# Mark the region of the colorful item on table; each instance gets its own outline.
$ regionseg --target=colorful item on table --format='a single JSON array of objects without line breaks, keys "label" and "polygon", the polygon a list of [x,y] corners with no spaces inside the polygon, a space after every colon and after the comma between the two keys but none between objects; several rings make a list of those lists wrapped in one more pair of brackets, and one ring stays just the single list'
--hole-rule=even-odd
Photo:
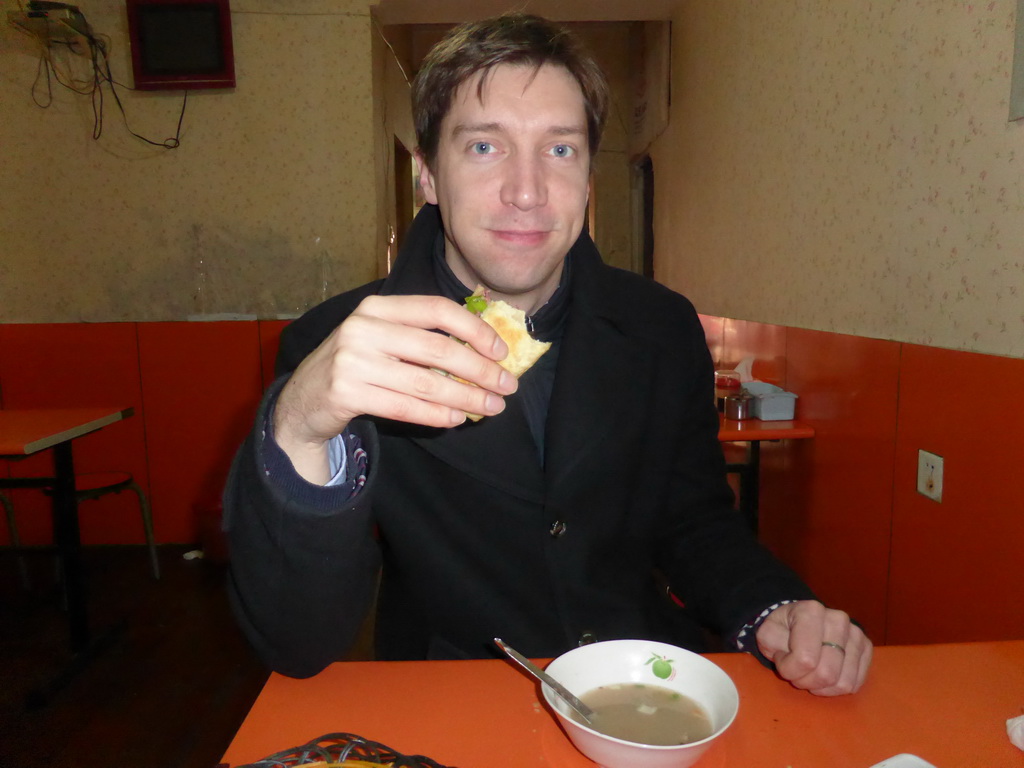
[{"label": "colorful item on table", "polygon": [[331,733],[320,737],[303,745],[278,752],[254,763],[243,765],[236,768],[292,768],[299,765],[308,768],[378,768],[383,765],[392,768],[449,768],[421,755],[406,756],[384,745],[353,734],[341,733]]}]

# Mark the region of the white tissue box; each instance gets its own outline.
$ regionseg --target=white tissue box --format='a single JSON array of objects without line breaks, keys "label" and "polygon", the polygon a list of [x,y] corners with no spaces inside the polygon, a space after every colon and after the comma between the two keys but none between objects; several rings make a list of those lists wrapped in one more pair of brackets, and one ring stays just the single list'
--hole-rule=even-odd
[{"label": "white tissue box", "polygon": [[753,381],[743,384],[743,389],[755,397],[752,412],[753,418],[767,421],[793,419],[795,414],[795,402],[798,396],[766,382]]}]

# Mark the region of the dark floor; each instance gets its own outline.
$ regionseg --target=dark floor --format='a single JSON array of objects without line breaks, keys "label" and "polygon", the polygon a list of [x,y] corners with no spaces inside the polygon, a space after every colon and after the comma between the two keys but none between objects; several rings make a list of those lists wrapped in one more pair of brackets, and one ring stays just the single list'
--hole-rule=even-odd
[{"label": "dark floor", "polygon": [[40,552],[27,555],[32,588],[25,592],[20,585],[15,558],[9,550],[0,550],[0,768],[37,768],[42,765],[91,768],[212,768],[218,761],[268,676],[235,627],[226,601],[224,566],[202,559],[184,560],[187,547],[165,546],[159,550],[163,577],[157,582],[150,574],[145,548],[109,547],[86,549],[91,627],[99,637],[112,627],[120,627],[111,644],[44,707],[26,706],[26,696],[40,684],[52,680],[69,660],[66,624],[52,556]]}]

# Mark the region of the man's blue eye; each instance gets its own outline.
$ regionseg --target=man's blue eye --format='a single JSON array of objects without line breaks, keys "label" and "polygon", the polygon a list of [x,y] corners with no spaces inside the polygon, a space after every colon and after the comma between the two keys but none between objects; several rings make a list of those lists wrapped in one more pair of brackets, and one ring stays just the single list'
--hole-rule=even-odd
[{"label": "man's blue eye", "polygon": [[574,153],[574,148],[568,145],[562,144],[554,146],[550,152],[557,157],[571,157]]},{"label": "man's blue eye", "polygon": [[473,146],[473,151],[477,154],[487,154],[491,151],[492,147],[489,142],[476,142]]}]

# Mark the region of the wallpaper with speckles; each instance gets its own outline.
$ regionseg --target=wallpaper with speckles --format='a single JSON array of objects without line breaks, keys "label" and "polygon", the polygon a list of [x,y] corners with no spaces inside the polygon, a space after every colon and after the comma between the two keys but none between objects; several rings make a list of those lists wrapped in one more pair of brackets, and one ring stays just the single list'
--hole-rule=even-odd
[{"label": "wallpaper with speckles", "polygon": [[[232,19],[237,85],[233,90],[189,92],[178,149],[156,148],[130,135],[109,89],[104,89],[102,133],[95,141],[92,99],[36,77],[40,51],[34,40],[3,23],[0,42],[0,322],[32,322],[177,320],[228,315],[280,316],[297,314],[328,296],[377,277],[375,172],[369,3],[352,0],[232,0]],[[181,92],[135,92],[117,88],[132,131],[159,142],[174,135],[184,99]],[[83,0],[78,4],[94,31],[110,40],[110,62],[115,81],[132,83],[124,0]],[[64,80],[87,82],[91,75],[87,58],[57,51],[53,62]],[[17,9],[18,2],[6,0],[4,10]]]},{"label": "wallpaper with speckles", "polygon": [[[1024,357],[1024,121],[1007,121],[1016,0],[782,0],[775,2],[681,0],[673,27],[671,124],[655,145],[657,278],[688,295],[704,314]],[[373,72],[374,31],[367,0],[233,0],[237,89],[189,94],[179,150],[155,148],[130,136],[108,92],[100,140],[96,140],[91,99],[37,79],[38,47],[7,24],[0,31],[0,322],[168,320],[236,314],[269,317],[298,314],[324,297],[376,277],[385,241],[380,176],[389,143],[375,139]],[[174,134],[182,103],[180,94],[121,92],[131,130],[159,141]],[[114,78],[130,83],[123,0],[83,0],[79,5],[97,33],[109,37]],[[54,59],[63,77],[87,78],[86,59],[58,52]]]},{"label": "wallpaper with speckles", "polygon": [[655,146],[657,278],[690,297],[702,313],[1010,356],[1024,356],[1024,122],[1007,120],[1017,1],[951,2],[940,0],[783,0],[768,3],[683,1],[673,24],[673,93],[670,129]]}]

